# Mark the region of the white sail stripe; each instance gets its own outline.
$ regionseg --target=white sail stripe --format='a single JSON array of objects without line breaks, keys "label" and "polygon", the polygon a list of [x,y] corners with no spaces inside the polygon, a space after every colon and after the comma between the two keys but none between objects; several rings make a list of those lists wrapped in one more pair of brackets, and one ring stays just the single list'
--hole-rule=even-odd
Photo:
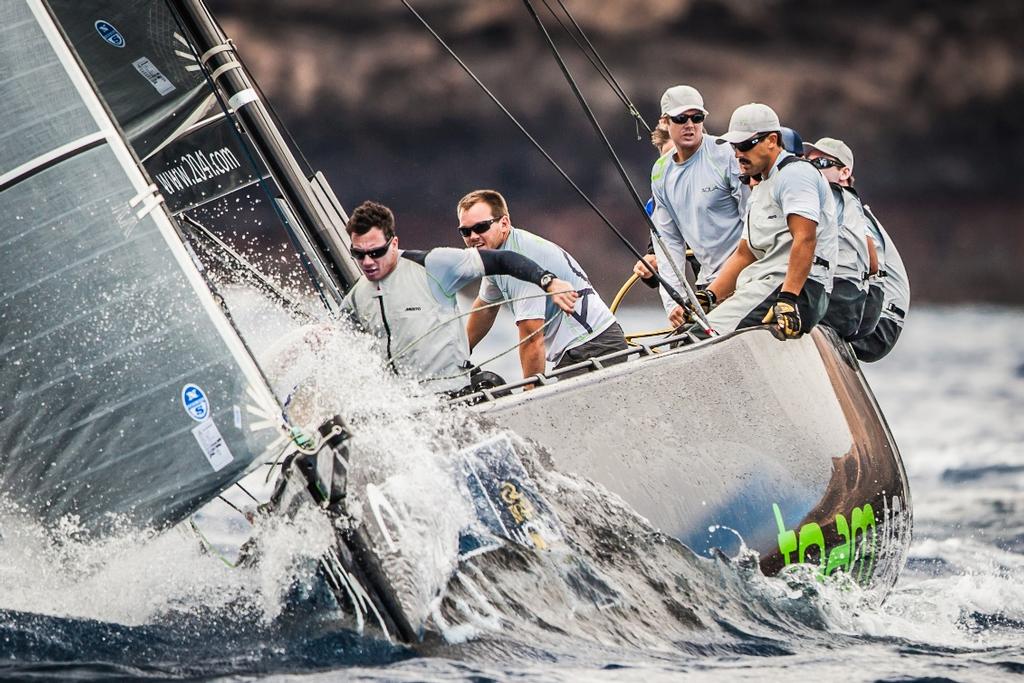
[{"label": "white sail stripe", "polygon": [[[262,405],[277,405],[277,401],[252,357],[210,292],[205,281],[180,240],[165,208],[150,214],[160,231],[171,253],[222,340],[234,358],[239,369],[259,396],[258,403]],[[136,191],[141,192],[150,184],[138,166],[133,154],[119,134],[74,56],[66,45],[41,0],[26,0],[38,23],[90,113],[94,119]]]},{"label": "white sail stripe", "polygon": [[[118,401],[102,406],[102,410],[96,411],[86,418],[59,430],[54,430],[46,432],[45,436],[40,436],[32,440],[34,446],[47,443],[60,438],[66,433],[83,427],[107,416],[112,412],[166,388],[180,386],[183,381],[187,381],[188,375],[183,374],[138,393],[129,395]],[[203,369],[216,365],[220,360],[213,360],[197,369]],[[31,404],[26,403],[24,409],[34,409]],[[14,415],[9,415],[3,419],[9,419]]]},{"label": "white sail stripe", "polygon": [[191,61],[197,61],[195,56],[191,52],[187,52],[180,50],[175,49],[174,52],[178,56]]},{"label": "white sail stripe", "polygon": [[263,407],[250,405],[246,404],[246,409],[249,414],[268,420],[275,419],[275,414],[272,412],[268,413]]},{"label": "white sail stripe", "polygon": [[[249,412],[265,418],[269,420],[278,420],[280,424],[282,419],[281,416],[282,410],[275,397],[274,403],[267,404],[264,397],[258,393],[257,389],[251,386],[247,386],[247,393],[251,400],[258,404],[254,406],[246,404]],[[261,411],[259,414],[254,411]]]},{"label": "white sail stripe", "polygon": [[194,72],[196,71],[200,71],[202,67],[196,64],[192,64],[194,65],[188,65],[184,67],[186,71]]},{"label": "white sail stripe", "polygon": [[178,41],[187,47],[190,47],[186,39],[182,35],[175,31],[173,34],[174,39]]},{"label": "white sail stripe", "polygon": [[[152,157],[180,138],[190,133],[194,130],[210,121],[219,118],[224,118],[226,115],[222,112],[201,120],[202,117],[213,102],[215,98],[214,94],[210,93],[196,109],[186,117],[184,121],[159,145],[145,157],[141,161],[146,162]],[[201,67],[195,66],[195,71]],[[185,67],[190,70],[193,67]]]},{"label": "white sail stripe", "polygon": [[0,188],[5,185],[46,165],[56,159],[93,144],[106,138],[105,132],[96,132],[76,139],[28,161],[0,176]]}]

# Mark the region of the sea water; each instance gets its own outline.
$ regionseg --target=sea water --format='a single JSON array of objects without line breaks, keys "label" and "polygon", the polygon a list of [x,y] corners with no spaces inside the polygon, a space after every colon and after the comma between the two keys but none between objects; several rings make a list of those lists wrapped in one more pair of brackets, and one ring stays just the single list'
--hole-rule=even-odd
[{"label": "sea water", "polygon": [[[820,584],[808,573],[765,579],[750,560],[700,559],[662,542],[612,496],[569,475],[538,484],[558,493],[561,510],[588,510],[588,518],[617,521],[568,524],[584,547],[618,548],[599,568],[608,590],[591,581],[582,600],[578,570],[568,557],[490,567],[474,578],[483,591],[506,599],[500,620],[482,624],[456,644],[406,648],[339,630],[322,613],[294,607],[290,596],[304,588],[330,533],[315,516],[258,530],[267,558],[256,568],[231,568],[227,551],[210,553],[184,528],[160,535],[130,534],[99,543],[78,541],[72,521],[55,535],[6,515],[0,529],[0,675],[16,678],[198,677],[393,680],[673,680],[686,673],[699,680],[829,679],[836,680],[995,680],[1024,674],[1024,420],[1024,311],[1003,308],[915,307],[896,351],[865,371],[892,428],[910,477],[916,527],[908,565],[885,604],[872,606],[849,584]],[[336,409],[367,426],[360,435],[385,467],[407,467],[409,475],[394,485],[447,500],[444,458],[423,443],[441,443],[460,413],[432,408],[430,398],[399,382],[383,381],[359,338],[330,337],[300,363],[287,362],[276,376],[279,392],[310,381],[308,370],[320,366],[323,386],[343,387],[329,407],[307,395],[306,411]],[[289,334],[304,335],[272,316],[258,315],[248,322],[268,339],[264,352],[278,355]],[[476,353],[489,358],[515,342],[510,321],[498,318],[503,331]],[[462,523],[467,512],[456,507],[440,519],[422,520],[441,535]],[[626,328],[657,326],[661,316],[651,309],[622,314]],[[420,556],[425,571],[445,572],[443,557]],[[503,375],[516,377],[515,351],[500,360]],[[249,524],[224,508],[225,530]],[[690,602],[672,599],[683,583]]]}]

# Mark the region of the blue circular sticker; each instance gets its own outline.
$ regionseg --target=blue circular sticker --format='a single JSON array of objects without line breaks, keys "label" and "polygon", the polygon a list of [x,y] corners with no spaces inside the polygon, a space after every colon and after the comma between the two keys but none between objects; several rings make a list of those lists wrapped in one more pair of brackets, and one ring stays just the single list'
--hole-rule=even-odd
[{"label": "blue circular sticker", "polygon": [[204,392],[196,384],[187,384],[182,389],[181,397],[183,406],[191,418],[197,421],[204,421],[209,415],[210,409],[208,400]]},{"label": "blue circular sticker", "polygon": [[120,33],[113,25],[106,21],[102,20],[97,20],[94,25],[98,33],[106,42],[115,47],[120,48],[124,48],[126,44],[124,37]]}]

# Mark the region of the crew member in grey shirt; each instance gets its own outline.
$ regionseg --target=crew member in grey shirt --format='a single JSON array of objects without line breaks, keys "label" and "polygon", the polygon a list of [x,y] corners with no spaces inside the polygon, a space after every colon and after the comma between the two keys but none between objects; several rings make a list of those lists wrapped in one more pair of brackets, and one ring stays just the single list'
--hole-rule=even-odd
[{"label": "crew member in grey shirt", "polygon": [[[653,241],[660,274],[676,291],[684,291],[679,279],[686,262],[686,248],[690,248],[699,266],[696,287],[702,289],[712,282],[739,242],[743,227],[742,212],[749,190],[741,181],[738,161],[729,148],[715,144],[717,138],[703,131],[707,113],[702,95],[690,85],[677,85],[666,90],[661,99],[662,123],[666,125],[673,147],[653,164],[651,182],[654,210],[651,218],[668,254],[664,254],[658,240]],[[670,322],[676,328],[685,321],[684,310],[663,290],[662,300]],[[672,263],[680,269],[678,274]]]},{"label": "crew member in grey shirt", "polygon": [[850,341],[856,338],[863,318],[868,297],[869,278],[878,271],[877,255],[874,244],[868,235],[867,222],[859,198],[851,186],[854,161],[852,150],[841,140],[825,137],[812,144],[804,142],[805,155],[819,170],[830,185],[836,205],[836,215],[839,228],[839,254],[829,306],[821,323],[835,330],[842,339]]},{"label": "crew member in grey shirt", "polygon": [[[758,180],[747,203],[744,233],[736,250],[706,289],[709,323],[719,333],[772,322],[772,332],[780,339],[798,338],[819,322],[827,309],[838,251],[834,201],[830,189],[821,174],[808,162],[785,151],[782,146],[778,115],[769,107],[758,102],[738,107],[730,119],[729,130],[716,141],[731,144],[742,172]],[[695,324],[690,331],[703,337],[700,326]]]},{"label": "crew member in grey shirt", "polygon": [[526,256],[571,285],[581,295],[573,311],[566,315],[552,307],[533,284],[499,275],[485,277],[467,324],[469,343],[471,350],[490,331],[498,309],[484,305],[505,300],[515,317],[520,339],[520,358],[524,379],[546,371],[545,359],[555,364],[556,369],[626,348],[627,344],[621,327],[592,285],[577,261],[561,247],[528,231],[513,227],[505,198],[496,190],[476,190],[463,197],[457,205],[460,232],[467,246],[480,248],[482,254],[489,250],[512,252]]},{"label": "crew member in grey shirt", "polygon": [[415,377],[435,391],[452,394],[461,393],[470,385],[470,350],[464,326],[458,318],[457,291],[466,285],[485,276],[499,275],[522,279],[550,293],[550,300],[555,308],[571,313],[579,296],[572,287],[528,258],[513,252],[482,252],[475,249],[434,248],[428,251],[399,250],[393,213],[384,205],[367,200],[350,215],[346,228],[351,241],[351,253],[363,272],[342,303],[342,311],[367,332],[379,338],[382,352],[391,368],[398,374]]},{"label": "crew member in grey shirt", "polygon": [[878,247],[880,270],[877,276],[883,295],[880,315],[874,326],[852,342],[852,346],[858,359],[864,362],[874,362],[886,356],[892,349],[900,336],[910,305],[910,290],[908,274],[894,243],[884,228],[878,221],[868,205],[864,205],[864,211],[872,237]]}]

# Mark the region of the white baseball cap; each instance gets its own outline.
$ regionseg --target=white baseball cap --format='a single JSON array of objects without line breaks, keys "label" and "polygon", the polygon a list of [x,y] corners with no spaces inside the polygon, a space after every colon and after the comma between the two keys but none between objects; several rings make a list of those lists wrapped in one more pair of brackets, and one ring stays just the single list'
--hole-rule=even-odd
[{"label": "white baseball cap", "polygon": [[695,88],[685,85],[677,85],[666,90],[661,99],[661,111],[663,115],[676,116],[686,111],[696,109],[707,115],[702,96]]},{"label": "white baseball cap", "polygon": [[778,117],[774,110],[765,104],[757,103],[750,103],[738,107],[732,114],[727,132],[718,137],[716,141],[719,144],[742,142],[760,133],[779,131],[781,127]]},{"label": "white baseball cap", "polygon": [[811,151],[817,151],[821,153],[832,157],[836,159],[852,171],[854,164],[854,157],[852,151],[848,145],[841,140],[832,138],[824,137],[812,144],[808,143],[803,144],[805,155]]}]

